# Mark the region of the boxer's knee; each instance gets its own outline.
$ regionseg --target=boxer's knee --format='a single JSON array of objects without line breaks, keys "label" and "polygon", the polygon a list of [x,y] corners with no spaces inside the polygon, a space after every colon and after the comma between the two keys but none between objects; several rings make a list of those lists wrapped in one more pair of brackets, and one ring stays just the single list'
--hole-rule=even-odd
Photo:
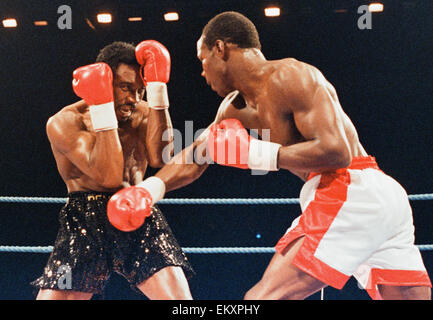
[{"label": "boxer's knee", "polygon": [[38,293],[36,300],[89,300],[91,299],[93,294],[91,293],[82,292],[66,290],[65,290],[40,289]]},{"label": "boxer's knee", "polygon": [[256,284],[256,285],[246,292],[244,299],[247,300],[299,300],[303,299],[307,296],[304,290],[293,282],[290,281],[286,283],[276,286],[271,283],[263,279]]},{"label": "boxer's knee", "polygon": [[177,266],[169,266],[162,269],[138,285],[138,289],[144,293],[150,300],[192,300],[192,297],[188,283],[182,268]]},{"label": "boxer's knee", "polygon": [[260,282],[259,282],[245,293],[244,298],[244,300],[263,300],[263,295],[264,291],[259,287],[261,286]]},{"label": "boxer's knee", "polygon": [[431,288],[426,286],[400,286],[382,285],[378,285],[379,292],[384,300],[431,300]]},{"label": "boxer's knee", "polygon": [[244,297],[245,300],[302,300],[310,296],[327,285],[301,272],[301,275],[297,274],[283,282],[279,280],[278,276],[274,279],[273,277],[265,276],[253,287],[247,291]]}]

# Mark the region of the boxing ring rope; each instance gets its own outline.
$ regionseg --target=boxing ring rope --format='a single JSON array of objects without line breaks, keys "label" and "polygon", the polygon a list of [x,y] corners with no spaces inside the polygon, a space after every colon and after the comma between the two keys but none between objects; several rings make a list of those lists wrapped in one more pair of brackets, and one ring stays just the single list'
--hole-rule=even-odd
[{"label": "boxing ring rope", "polygon": [[[159,200],[157,204],[185,205],[256,205],[276,205],[299,204],[299,198],[258,198],[254,199],[244,198],[171,198]],[[266,254],[275,253],[275,247],[183,247],[182,249],[185,253],[198,254]],[[6,196],[0,196],[0,203],[29,203],[62,204],[66,203],[67,198],[46,197],[28,197]],[[54,246],[0,246],[0,252],[29,253],[51,253]],[[412,201],[423,200],[433,200],[433,193],[429,194],[416,194],[407,196]],[[433,244],[425,244],[421,245],[417,245],[420,251],[428,251],[433,250]],[[320,289],[320,300],[325,300],[325,294],[324,289]]]},{"label": "boxing ring rope", "polygon": [[[258,198],[254,199],[244,198],[174,198],[170,199],[162,199],[157,204],[188,205],[192,204],[197,205],[272,205],[299,204],[299,198]],[[182,248],[185,253],[212,254],[240,254],[275,253],[274,247],[186,247]],[[6,196],[0,196],[0,203],[39,203],[64,204],[68,198],[44,197],[28,197]],[[50,253],[54,247],[50,246],[0,246],[0,252],[42,253]],[[433,193],[428,194],[416,194],[408,196],[410,201],[425,200],[433,200]],[[428,251],[433,250],[433,244],[416,245],[422,251]]]},{"label": "boxing ring rope", "polygon": [[[246,198],[171,198],[159,200],[158,204],[187,205],[193,204],[198,205],[226,204],[235,205],[259,205],[270,204],[274,205],[291,204],[299,204],[299,198],[258,198],[254,199]],[[68,198],[46,197],[28,197],[6,196],[0,196],[0,203],[4,202],[19,203],[45,203],[64,204]],[[428,194],[416,194],[408,196],[410,201],[423,200],[433,200],[433,193]]]},{"label": "boxing ring rope", "polygon": [[[182,249],[185,253],[200,254],[255,254],[259,253],[263,254],[270,253],[275,253],[274,247],[183,247]],[[53,250],[53,246],[0,246],[0,252],[6,252],[29,253],[49,253]],[[416,245],[421,251],[428,251],[433,250],[433,244],[429,244],[425,245]]]}]

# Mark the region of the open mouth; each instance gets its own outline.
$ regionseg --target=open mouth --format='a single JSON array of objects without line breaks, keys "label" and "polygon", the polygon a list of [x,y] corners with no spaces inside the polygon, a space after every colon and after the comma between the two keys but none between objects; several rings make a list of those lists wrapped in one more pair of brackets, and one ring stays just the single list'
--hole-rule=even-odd
[{"label": "open mouth", "polygon": [[129,117],[130,117],[132,113],[135,108],[134,106],[128,105],[123,105],[118,108],[120,116],[124,118]]}]

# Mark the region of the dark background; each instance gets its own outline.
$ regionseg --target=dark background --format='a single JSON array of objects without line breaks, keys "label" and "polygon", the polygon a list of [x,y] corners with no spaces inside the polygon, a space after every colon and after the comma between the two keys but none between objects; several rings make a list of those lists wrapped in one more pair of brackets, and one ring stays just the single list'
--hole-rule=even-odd
[{"label": "dark background", "polygon": [[[264,55],[269,59],[292,57],[317,66],[336,88],[343,107],[356,126],[362,143],[368,152],[376,157],[381,168],[400,182],[409,194],[428,193],[433,191],[432,160],[432,2],[427,0],[384,1],[384,13],[373,14],[371,30],[359,30],[357,8],[368,1],[279,1],[283,14],[277,18],[264,18],[263,11],[266,1],[108,1],[7,1],[0,2],[0,18],[15,17],[20,25],[14,29],[0,28],[0,151],[0,195],[66,197],[66,190],[56,168],[45,133],[46,120],[62,107],[78,100],[71,89],[71,74],[75,68],[93,62],[100,48],[116,40],[138,43],[146,39],[157,39],[171,51],[172,71],[169,85],[170,111],[174,127],[184,133],[185,121],[193,121],[195,130],[207,126],[213,118],[221,100],[207,85],[200,75],[201,66],[196,57],[196,43],[206,22],[216,14],[228,10],[235,10],[245,14],[255,23],[260,34]],[[247,246],[273,246],[300,211],[298,206],[160,205],[182,247]],[[189,283],[195,299],[241,299],[246,291],[259,280],[270,258],[271,254],[188,254],[197,274]],[[303,182],[289,173],[281,171],[263,176],[250,176],[251,172],[212,165],[197,182],[180,190],[167,194],[167,198],[284,197],[297,198]],[[0,203],[0,245],[24,245],[41,246],[52,245],[58,229],[57,215],[61,205]],[[0,299],[34,299],[29,282],[41,275],[48,254],[0,253]],[[433,244],[431,201],[412,201],[417,244]],[[121,277],[113,275],[101,299],[145,299],[132,291]],[[342,291],[325,289],[325,299],[369,299],[352,278]],[[72,30],[57,29],[57,7],[67,3],[72,9]],[[109,10],[114,16],[112,25],[98,25],[95,16],[99,9]],[[180,21],[169,23],[163,22],[162,13],[174,8],[180,13]],[[433,251],[423,251],[423,256],[429,274],[433,276]],[[48,19],[49,27],[38,28],[33,26],[33,20]],[[143,16],[143,22],[127,22],[128,16]],[[334,9],[347,9],[346,13],[335,13]],[[90,28],[85,18],[93,23],[94,28]],[[317,293],[310,299],[320,299]]]}]

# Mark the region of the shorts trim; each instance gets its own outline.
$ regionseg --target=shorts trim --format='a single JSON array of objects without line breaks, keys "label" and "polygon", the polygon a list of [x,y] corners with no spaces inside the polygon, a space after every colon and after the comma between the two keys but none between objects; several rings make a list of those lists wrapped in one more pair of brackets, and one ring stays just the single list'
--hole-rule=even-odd
[{"label": "shorts trim", "polygon": [[312,250],[303,245],[300,248],[292,262],[293,265],[312,276],[318,280],[323,282],[337,289],[342,289],[350,277],[329,266],[325,263],[320,260],[313,255],[313,250]]},{"label": "shorts trim", "polygon": [[382,300],[382,298],[377,287],[380,283],[382,285],[403,286],[423,286],[432,287],[429,277],[426,271],[416,270],[393,270],[372,268],[370,272],[369,280],[365,289],[371,298],[375,300]]},{"label": "shorts trim", "polygon": [[343,174],[339,174],[333,173],[320,176],[320,182],[315,192],[314,198],[309,204],[301,216],[299,223],[296,227],[285,234],[278,242],[275,247],[276,251],[281,253],[287,245],[300,236],[305,235],[304,241],[302,245],[299,249],[292,262],[295,266],[326,284],[338,289],[342,288],[350,277],[340,272],[318,259],[314,255],[321,240],[328,230],[340,211],[347,198],[348,185],[350,184],[350,175],[348,171]]}]

